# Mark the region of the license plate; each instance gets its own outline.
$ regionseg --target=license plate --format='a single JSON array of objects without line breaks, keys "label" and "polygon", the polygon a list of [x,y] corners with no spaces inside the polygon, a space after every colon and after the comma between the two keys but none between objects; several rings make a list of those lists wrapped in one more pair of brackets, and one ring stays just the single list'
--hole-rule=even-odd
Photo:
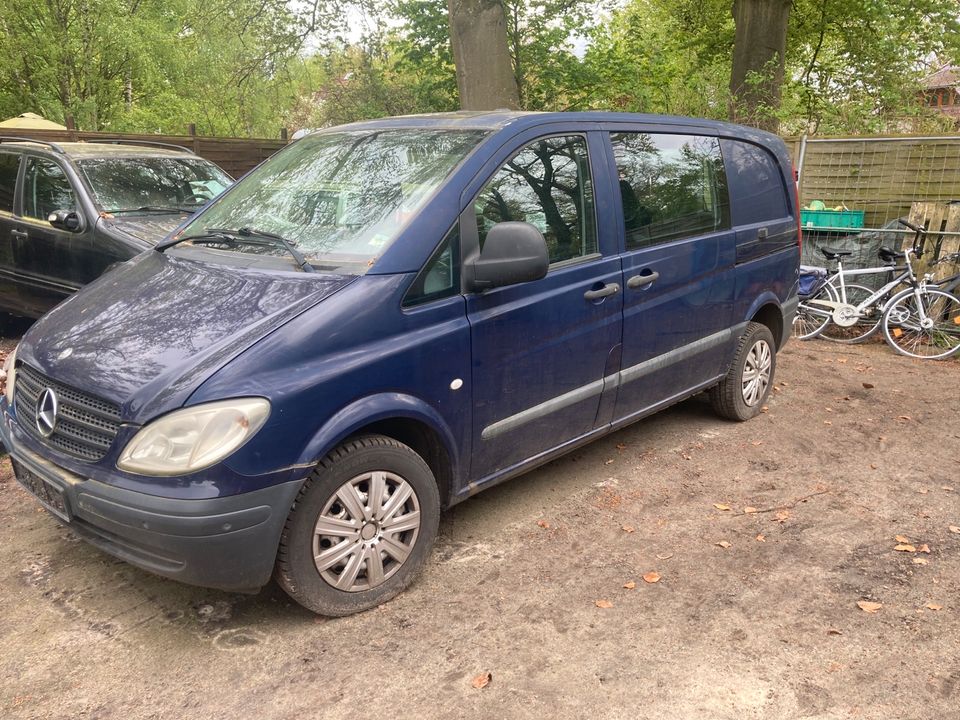
[{"label": "license plate", "polygon": [[14,472],[17,480],[39,500],[47,510],[64,520],[69,520],[70,516],[65,496],[61,490],[38,475],[16,462],[13,462]]}]

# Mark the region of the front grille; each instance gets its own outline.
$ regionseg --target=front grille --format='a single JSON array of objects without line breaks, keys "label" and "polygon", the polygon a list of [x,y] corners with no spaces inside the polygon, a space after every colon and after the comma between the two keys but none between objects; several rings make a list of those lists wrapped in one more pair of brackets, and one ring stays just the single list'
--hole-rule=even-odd
[{"label": "front grille", "polygon": [[[17,369],[15,395],[17,416],[21,427],[38,440],[67,454],[88,461],[97,461],[104,457],[115,439],[120,423],[120,408],[115,404],[57,382],[26,365],[20,365]],[[39,396],[47,387],[55,391],[59,404],[55,429],[51,437],[43,437],[36,425],[36,409]]]}]

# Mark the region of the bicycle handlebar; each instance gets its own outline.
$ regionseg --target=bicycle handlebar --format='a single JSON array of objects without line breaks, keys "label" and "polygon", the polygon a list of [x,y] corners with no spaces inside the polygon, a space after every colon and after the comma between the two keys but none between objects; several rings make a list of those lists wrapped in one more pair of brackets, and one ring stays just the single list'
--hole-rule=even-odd
[{"label": "bicycle handlebar", "polygon": [[903,225],[913,230],[917,233],[926,233],[925,229],[914,224],[909,221],[902,218],[898,218],[898,222]]}]

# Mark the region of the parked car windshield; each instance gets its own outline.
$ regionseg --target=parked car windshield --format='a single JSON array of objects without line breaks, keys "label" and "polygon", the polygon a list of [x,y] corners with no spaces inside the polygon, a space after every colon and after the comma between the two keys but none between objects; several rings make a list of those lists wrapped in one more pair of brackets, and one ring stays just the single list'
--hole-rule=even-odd
[{"label": "parked car windshield", "polygon": [[[319,269],[362,274],[388,246],[449,173],[482,140],[484,132],[440,129],[398,129],[331,132],[306,136],[256,169],[183,230],[183,236],[202,235],[210,229],[248,229],[282,235]],[[238,243],[223,247],[235,252],[284,254],[283,248]]]},{"label": "parked car windshield", "polygon": [[142,156],[138,157],[80,158],[75,162],[86,179],[97,203],[102,211],[134,210],[144,207],[195,209],[212,199],[233,183],[232,179],[216,165],[198,157],[185,157]]}]

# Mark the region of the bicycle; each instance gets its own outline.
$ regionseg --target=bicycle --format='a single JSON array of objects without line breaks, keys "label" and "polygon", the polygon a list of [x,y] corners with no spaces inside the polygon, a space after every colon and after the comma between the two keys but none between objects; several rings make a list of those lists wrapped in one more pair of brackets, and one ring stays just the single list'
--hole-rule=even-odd
[{"label": "bicycle", "polygon": [[[900,218],[899,222],[916,231],[911,250],[902,253],[882,246],[878,254],[884,265],[858,269],[844,270],[842,259],[853,252],[821,247],[821,253],[830,261],[837,261],[837,270],[830,274],[826,268],[802,267],[801,286],[806,278],[809,289],[805,295],[801,287],[801,300],[794,323],[794,336],[802,340],[823,337],[839,343],[861,343],[878,331],[887,301],[901,284],[917,285],[917,281],[912,266],[911,257],[921,258],[922,254],[922,239],[926,233],[924,229]],[[877,291],[862,285],[845,282],[848,277],[875,274],[895,275]],[[895,266],[898,259],[904,259],[904,266]],[[817,278],[811,283],[810,276]]]},{"label": "bicycle", "polygon": [[[926,275],[917,288],[908,288],[891,298],[886,307],[882,321],[885,339],[900,354],[921,359],[945,359],[960,352],[960,300],[946,288],[960,288],[960,272],[937,283],[929,282],[930,274]],[[960,260],[960,253],[955,253],[937,262]]]}]

